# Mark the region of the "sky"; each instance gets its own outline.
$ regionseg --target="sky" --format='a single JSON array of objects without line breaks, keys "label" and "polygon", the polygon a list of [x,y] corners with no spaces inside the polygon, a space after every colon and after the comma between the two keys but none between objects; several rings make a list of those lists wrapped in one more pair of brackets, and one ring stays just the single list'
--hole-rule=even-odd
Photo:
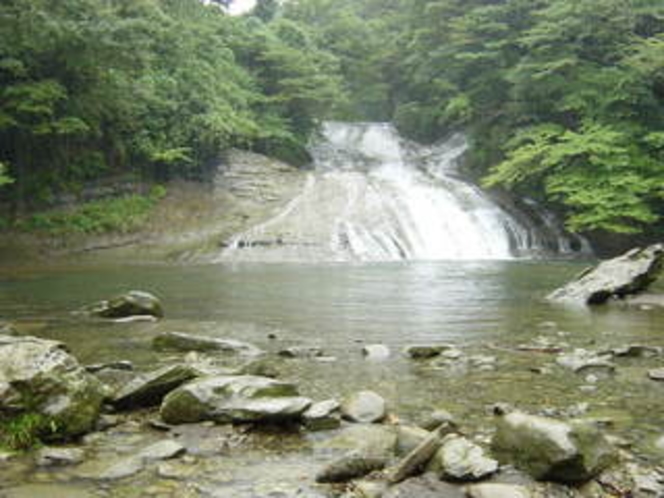
[{"label": "sky", "polygon": [[230,12],[232,14],[239,14],[247,11],[251,9],[255,4],[255,0],[234,0],[231,5]]}]

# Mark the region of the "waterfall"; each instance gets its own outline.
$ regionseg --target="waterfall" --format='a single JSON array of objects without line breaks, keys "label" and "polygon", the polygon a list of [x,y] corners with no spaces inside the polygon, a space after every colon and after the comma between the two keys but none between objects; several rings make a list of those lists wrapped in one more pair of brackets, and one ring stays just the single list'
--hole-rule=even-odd
[{"label": "waterfall", "polygon": [[522,213],[515,215],[499,205],[475,185],[462,179],[456,170],[469,145],[461,133],[433,146],[421,146],[402,139],[389,123],[337,123],[331,122],[324,125],[320,137],[310,148],[314,161],[314,168],[300,193],[276,216],[236,236],[219,257],[218,261],[358,261],[507,259],[544,253],[571,251],[572,245],[548,215],[535,220]]}]

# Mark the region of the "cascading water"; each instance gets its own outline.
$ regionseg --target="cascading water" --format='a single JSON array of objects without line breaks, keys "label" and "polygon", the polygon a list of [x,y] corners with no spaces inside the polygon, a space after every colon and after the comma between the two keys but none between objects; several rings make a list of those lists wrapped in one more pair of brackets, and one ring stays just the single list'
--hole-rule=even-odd
[{"label": "cascading water", "polygon": [[542,218],[538,227],[524,215],[514,216],[499,206],[477,187],[459,178],[455,168],[468,147],[465,137],[459,134],[438,145],[426,147],[408,142],[400,137],[391,125],[372,123],[325,123],[320,139],[310,149],[316,165],[302,191],[275,217],[238,235],[219,257],[220,261],[381,261],[408,260],[505,259],[545,252],[564,252],[572,246],[560,232]]}]

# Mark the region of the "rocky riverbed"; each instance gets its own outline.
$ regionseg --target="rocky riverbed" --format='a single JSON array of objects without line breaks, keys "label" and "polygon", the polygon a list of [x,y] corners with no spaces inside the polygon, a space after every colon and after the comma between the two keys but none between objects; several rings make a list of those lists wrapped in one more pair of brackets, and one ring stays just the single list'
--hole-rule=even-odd
[{"label": "rocky riverbed", "polygon": [[[295,344],[282,338],[284,331],[254,330],[255,345],[237,328],[223,337],[199,331],[177,331],[175,322],[128,321],[98,305],[87,309],[114,319],[77,318],[89,328],[103,327],[107,334],[130,326],[151,351],[151,362],[135,367],[131,361],[119,358],[106,364],[80,365],[63,344],[27,336],[30,324],[3,325],[0,348],[13,350],[1,357],[0,378],[4,386],[31,385],[30,410],[42,412],[56,421],[59,433],[46,436],[46,446],[26,453],[2,452],[0,495],[8,497],[74,496],[273,497],[429,497],[601,497],[614,496],[659,497],[664,493],[662,430],[638,418],[640,411],[662,409],[664,349],[660,340],[645,344],[583,344],[553,322],[538,322],[537,333],[527,342],[503,341],[479,345],[419,342],[395,350],[384,344],[347,344],[347,350],[363,364],[365,390],[331,389],[325,382],[326,370],[345,362],[321,343]],[[413,382],[436,386],[434,399],[400,401],[389,375],[399,375],[403,368],[410,370]],[[62,414],[53,407],[72,407],[94,419],[94,424]],[[2,404],[18,411],[29,409],[4,388]],[[530,399],[518,390],[526,384],[537,384],[538,397]],[[144,316],[160,315],[151,301],[139,293],[147,308]],[[88,393],[84,406],[75,406],[82,388]],[[422,460],[408,467],[413,454]],[[105,301],[125,308],[122,300]],[[130,314],[143,315],[133,307]]]}]

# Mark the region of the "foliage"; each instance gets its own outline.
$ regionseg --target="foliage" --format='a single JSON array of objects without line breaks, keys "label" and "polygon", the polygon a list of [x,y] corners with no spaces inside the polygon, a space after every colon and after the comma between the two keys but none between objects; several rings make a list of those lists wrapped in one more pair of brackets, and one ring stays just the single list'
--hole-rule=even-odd
[{"label": "foliage", "polygon": [[33,215],[17,224],[18,229],[47,233],[57,235],[82,234],[98,234],[110,232],[128,233],[140,228],[145,222],[154,207],[166,194],[166,190],[162,187],[154,187],[148,196],[132,195],[87,203],[76,206],[73,210],[48,212]]},{"label": "foliage", "polygon": [[563,212],[569,228],[576,231],[640,232],[663,220],[664,205],[664,4],[653,0],[396,0],[381,2],[375,0],[293,0],[284,8],[284,15],[316,27],[315,31],[341,62],[353,109],[360,112],[359,119],[391,118],[404,133],[419,141],[434,141],[461,127],[469,132],[472,146],[468,167],[488,185],[506,187],[548,202]]},{"label": "foliage", "polygon": [[12,418],[0,420],[0,448],[12,451],[23,451],[35,448],[41,444],[43,440],[57,433],[58,428],[54,421],[48,417],[44,415],[36,413],[25,413]]},{"label": "foliage", "polygon": [[[76,190],[85,182],[107,175],[130,171],[162,182],[179,175],[193,176],[228,147],[270,149],[265,145],[301,147],[320,120],[342,99],[336,58],[315,44],[303,26],[290,26],[276,19],[271,24],[254,17],[232,18],[216,5],[206,5],[198,0],[5,0],[0,6],[0,161],[9,167],[8,174],[16,181],[2,190],[10,198],[15,213],[49,202],[61,192]],[[6,172],[0,168],[0,182],[6,183]],[[303,39],[296,42],[287,38],[294,34]]]}]

